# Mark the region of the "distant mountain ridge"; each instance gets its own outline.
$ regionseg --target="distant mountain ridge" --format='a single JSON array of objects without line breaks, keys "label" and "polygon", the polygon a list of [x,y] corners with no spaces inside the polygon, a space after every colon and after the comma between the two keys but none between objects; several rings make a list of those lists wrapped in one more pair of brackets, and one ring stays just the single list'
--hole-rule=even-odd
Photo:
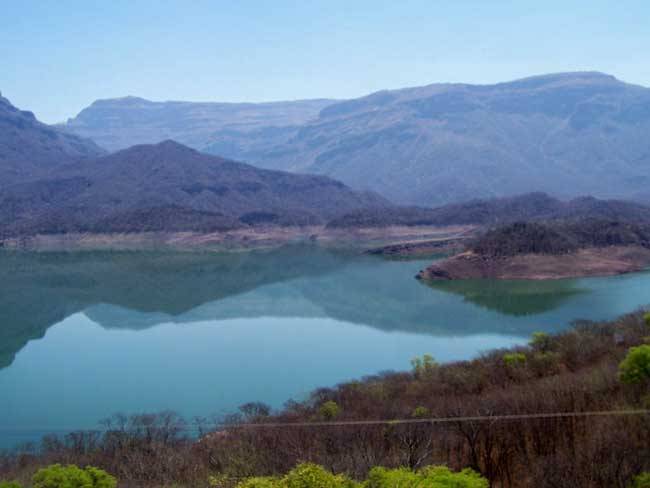
[{"label": "distant mountain ridge", "polygon": [[[108,234],[112,233],[167,232],[212,232],[252,227],[326,225],[331,229],[394,226],[425,226],[467,225],[490,226],[517,221],[595,218],[632,222],[650,222],[650,208],[631,202],[585,197],[563,201],[541,192],[508,197],[477,200],[431,208],[395,205],[374,192],[355,191],[341,182],[324,175],[301,174],[265,169],[203,153],[171,140],[135,146],[106,155],[91,141],[71,136],[37,121],[32,114],[18,110],[6,101],[2,120],[9,121],[0,133],[0,173],[13,175],[0,183],[0,237],[77,232]],[[332,111],[333,104],[327,109],[330,117],[344,117],[347,112],[367,109],[349,104]],[[548,84],[546,79],[536,83]]]},{"label": "distant mountain ridge", "polygon": [[283,127],[303,124],[316,117],[320,110],[337,101],[324,99],[253,103],[186,102],[178,101],[156,102],[132,96],[122,98],[97,100],[74,117],[59,126],[66,131],[91,138],[103,147],[111,151],[121,150],[134,145],[153,144],[170,139],[197,149],[203,148],[215,132],[221,131],[226,132],[246,133],[263,128],[272,127],[279,131]]},{"label": "distant mountain ridge", "polygon": [[332,228],[377,227],[396,225],[416,226],[421,225],[443,226],[465,224],[487,226],[489,227],[521,221],[568,221],[582,219],[601,219],[613,221],[640,223],[650,223],[650,207],[638,203],[619,200],[603,200],[588,196],[580,197],[567,201],[562,201],[540,191],[511,197],[478,200],[432,208],[398,206],[379,210],[369,209],[350,213],[332,220],[327,225]]},{"label": "distant mountain ridge", "polygon": [[98,156],[106,152],[99,147],[91,140],[67,133],[38,121],[32,112],[20,110],[12,105],[8,100],[0,95],[0,189],[9,185],[26,181],[50,170],[54,167],[67,163],[72,159]]},{"label": "distant mountain ridge", "polygon": [[[273,121],[240,127],[235,123],[217,129],[207,136],[207,130],[188,143],[197,149],[269,168],[329,175],[357,189],[371,189],[398,203],[432,206],[481,198],[508,196],[534,191],[543,191],[562,198],[591,195],[601,198],[647,198],[650,178],[650,89],[621,82],[613,76],[595,72],[579,72],[545,75],[491,85],[443,84],[378,92],[356,99],[337,102],[328,101],[307,117],[288,120],[281,124]],[[138,119],[146,113],[137,108],[99,109],[90,106],[81,118],[96,120],[92,133],[79,127],[77,118],[70,120],[65,129],[101,140],[115,130],[100,121],[114,114],[127,114]],[[155,127],[161,122],[148,110],[151,120],[143,122],[143,127]]]}]

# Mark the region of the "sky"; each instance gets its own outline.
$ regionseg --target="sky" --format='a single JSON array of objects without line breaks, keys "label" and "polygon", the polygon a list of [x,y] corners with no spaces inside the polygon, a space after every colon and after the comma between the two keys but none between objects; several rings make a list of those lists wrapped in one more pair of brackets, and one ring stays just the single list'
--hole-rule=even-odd
[{"label": "sky", "polygon": [[0,92],[19,108],[33,111],[39,119],[49,123],[65,121],[96,100],[131,95],[157,100],[222,101],[226,102],[288,100],[306,98],[352,98],[380,90],[441,82],[492,83],[552,72],[591,70],[606,72],[628,82],[650,86],[650,2],[646,0],[546,0],[542,1],[472,0],[295,0],[210,0],[56,0],[0,0]]}]

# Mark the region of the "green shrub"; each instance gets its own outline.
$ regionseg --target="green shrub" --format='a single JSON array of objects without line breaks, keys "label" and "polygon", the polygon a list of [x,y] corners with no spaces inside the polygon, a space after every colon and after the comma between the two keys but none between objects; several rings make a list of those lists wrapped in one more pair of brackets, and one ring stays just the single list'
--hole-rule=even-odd
[{"label": "green shrub", "polygon": [[[282,485],[277,484],[280,482],[275,478],[269,477],[255,477],[247,479],[247,480],[237,484],[235,488],[278,488]],[[215,486],[220,486],[218,485],[212,485]]]},{"label": "green shrub", "polygon": [[642,345],[630,348],[627,355],[624,360],[620,363],[619,367],[620,379],[625,383],[631,384],[645,382],[650,379],[650,345]]},{"label": "green shrub", "polygon": [[422,469],[418,472],[413,472],[405,468],[393,469],[388,469],[381,467],[374,468],[370,471],[368,480],[365,485],[365,488],[482,488],[488,488],[488,482],[477,473],[469,469],[466,469],[460,472],[454,472],[445,466],[430,466]]},{"label": "green shrub", "polygon": [[48,467],[40,469],[33,477],[33,488],[115,488],[117,484],[116,479],[104,471],[90,466],[82,469],[75,465],[63,466],[59,464],[55,464]]},{"label": "green shrub", "polygon": [[643,319],[644,323],[648,326],[650,326],[650,312],[646,312],[645,314],[644,312]]},{"label": "green shrub", "polygon": [[[326,470],[322,467],[315,464],[305,463],[299,465],[291,471],[281,480],[277,486],[279,488],[356,488],[358,484],[342,475],[335,475]],[[259,488],[266,488],[263,485]]]},{"label": "green shrub", "polygon": [[328,401],[323,403],[319,409],[318,413],[320,418],[327,421],[333,420],[338,417],[341,411],[340,407],[336,402],[332,401]]},{"label": "green shrub", "polygon": [[375,467],[370,472],[367,481],[360,484],[343,475],[335,475],[318,465],[303,462],[280,479],[271,477],[254,477],[236,484],[236,488],[488,488],[488,481],[469,468],[455,473],[445,466],[428,466],[417,472],[412,471],[406,468],[390,469],[382,467]]},{"label": "green shrub", "polygon": [[0,481],[0,488],[22,488],[22,485],[16,481]]},{"label": "green shrub", "polygon": [[524,364],[526,360],[526,356],[521,353],[508,353],[503,355],[503,362],[506,366],[511,367],[515,367]]},{"label": "green shrub", "polygon": [[553,340],[551,336],[547,333],[543,332],[536,332],[532,334],[532,339],[530,342],[530,346],[535,350],[542,353],[545,353],[550,351],[553,345]]},{"label": "green shrub", "polygon": [[631,485],[630,484],[630,488],[650,488],[650,473],[642,473],[637,476],[634,479]]},{"label": "green shrub", "polygon": [[452,472],[447,466],[432,466],[424,468],[420,472],[424,481],[424,486],[429,486],[432,488],[488,488],[488,481],[479,474],[470,469],[464,469],[459,472]]},{"label": "green shrub", "polygon": [[429,412],[427,408],[422,406],[419,406],[415,408],[411,414],[412,419],[413,418],[426,418],[429,414]]},{"label": "green shrub", "polygon": [[420,476],[407,468],[389,469],[381,467],[375,467],[370,472],[368,476],[368,480],[365,485],[365,488],[406,488],[415,487],[421,480]]},{"label": "green shrub", "polygon": [[236,488],[358,488],[359,484],[342,475],[335,475],[320,466],[308,463],[304,463],[298,465],[281,479],[270,477],[253,477],[241,482],[236,485]]}]

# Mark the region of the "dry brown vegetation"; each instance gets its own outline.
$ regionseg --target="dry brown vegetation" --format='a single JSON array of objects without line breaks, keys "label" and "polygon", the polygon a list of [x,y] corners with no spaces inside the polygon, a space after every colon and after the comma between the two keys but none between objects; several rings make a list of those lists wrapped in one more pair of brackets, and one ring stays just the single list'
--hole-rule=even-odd
[{"label": "dry brown vegetation", "polygon": [[[361,480],[373,466],[407,466],[413,469],[440,462],[456,469],[469,466],[483,474],[493,487],[569,488],[582,487],[627,487],[637,473],[650,469],[650,415],[614,415],[585,417],[461,420],[438,424],[424,422],[411,424],[341,425],[336,422],[375,419],[457,418],[464,417],[642,409],[648,403],[647,384],[626,385],[620,381],[617,367],[630,347],[646,342],[650,327],[642,311],[603,323],[583,322],[557,336],[536,335],[529,347],[494,351],[472,361],[437,366],[429,357],[414,361],[412,372],[387,373],[315,391],[306,402],[289,402],[282,411],[272,415],[263,404],[246,404],[228,427],[213,425],[204,420],[196,425],[202,435],[198,442],[187,436],[187,424],[173,413],[127,417],[117,416],[107,422],[104,433],[72,433],[62,439],[46,438],[39,453],[16,453],[0,458],[0,477],[27,479],[38,467],[56,462],[97,465],[115,475],[124,486],[205,486],[210,474],[225,474],[236,477],[285,473],[300,461],[314,462]],[[299,422],[308,425],[287,427],[275,424]],[[255,428],[246,423],[274,424]]]}]

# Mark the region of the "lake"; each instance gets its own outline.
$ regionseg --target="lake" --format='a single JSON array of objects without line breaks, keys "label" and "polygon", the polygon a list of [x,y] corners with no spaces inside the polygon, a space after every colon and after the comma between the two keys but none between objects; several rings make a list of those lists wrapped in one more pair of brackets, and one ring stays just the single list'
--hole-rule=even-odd
[{"label": "lake", "polygon": [[650,272],[613,277],[534,282],[463,281],[429,286],[414,279],[414,274],[433,260],[395,261],[309,246],[292,246],[274,250],[242,253],[155,252],[0,253],[0,447],[12,447],[48,434],[98,427],[98,421],[116,412],[133,413],[174,410],[188,418],[232,412],[242,403],[259,400],[279,408],[287,399],[304,399],[312,389],[384,371],[409,369],[410,358],[430,353],[440,362],[471,358],[485,350],[526,343],[534,331],[560,331],[577,319],[608,319],[650,303]]}]

